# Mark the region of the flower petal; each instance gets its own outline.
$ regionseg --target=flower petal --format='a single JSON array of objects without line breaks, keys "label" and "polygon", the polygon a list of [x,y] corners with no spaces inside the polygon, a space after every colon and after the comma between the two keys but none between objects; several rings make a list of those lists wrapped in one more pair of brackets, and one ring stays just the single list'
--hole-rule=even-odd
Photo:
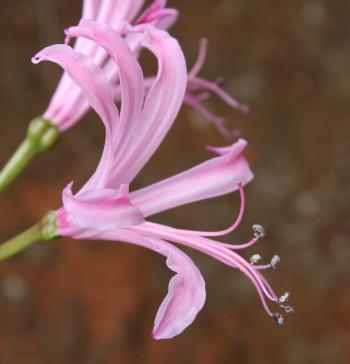
[{"label": "flower petal", "polygon": [[136,25],[141,24],[147,24],[145,23],[151,24],[161,29],[167,29],[173,25],[176,21],[179,15],[178,10],[170,8],[166,8],[166,1],[160,0],[154,0],[153,2],[135,22]]},{"label": "flower petal", "polygon": [[241,153],[248,143],[245,140],[241,139],[229,147],[223,148],[212,148],[213,151],[218,153],[220,156],[209,160],[186,171],[139,190],[131,193],[131,200],[143,213],[145,217],[155,214],[159,212],[185,204],[201,200],[226,194],[238,189],[237,183],[240,182],[244,185],[251,181],[253,176],[248,163]]},{"label": "flower petal", "polygon": [[140,11],[142,7],[146,0],[104,0],[100,6],[99,13],[96,19],[98,22],[106,24],[111,26],[116,31],[124,20],[128,21],[132,21],[134,18]]},{"label": "flower petal", "polygon": [[88,99],[90,104],[100,116],[106,127],[107,135],[110,131],[119,118],[117,109],[114,103],[114,92],[112,86],[101,69],[92,63],[88,57],[75,51],[70,47],[66,45],[54,45],[45,48],[32,58],[32,63],[38,63],[42,61],[51,61],[57,63],[63,68],[82,90]]},{"label": "flower petal", "polygon": [[115,174],[113,178],[115,184],[128,183],[132,180],[149,160],[164,138],[175,119],[180,108],[184,98],[187,80],[187,74],[185,61],[183,53],[177,41],[166,32],[147,25],[141,25],[134,27],[127,27],[127,32],[133,32],[140,33],[140,39],[141,45],[149,49],[157,57],[158,63],[158,73],[156,78],[147,95],[141,116],[138,121],[137,128],[137,134],[135,132],[131,147],[125,153],[118,153],[115,160]]},{"label": "flower petal", "polygon": [[[179,334],[192,323],[198,313],[204,305],[206,296],[205,291],[205,282],[201,274],[190,258],[179,250],[175,253],[173,247],[169,250],[170,243],[164,250],[158,252],[168,256],[167,261],[167,266],[172,270],[177,273],[169,282],[168,293],[161,305],[157,313],[152,334],[153,338],[160,339],[171,338]],[[157,239],[159,243],[163,240]]]},{"label": "flower petal", "polygon": [[101,231],[108,230],[137,225],[145,221],[141,211],[131,204],[129,200],[128,186],[122,185],[119,190],[105,189],[94,190],[80,193],[74,196],[72,193],[72,182],[64,190],[62,195],[64,208],[79,226],[86,229],[97,229]]},{"label": "flower petal", "polygon": [[184,253],[176,247],[160,239],[156,238],[150,239],[123,229],[99,233],[93,238],[121,241],[145,247],[167,257],[167,266],[177,274],[169,281],[168,293],[161,305],[157,313],[152,334],[153,338],[158,339],[169,339],[179,334],[191,324],[204,305],[206,296],[205,287],[205,282],[199,270],[190,258]]},{"label": "flower petal", "polygon": [[79,25],[68,29],[65,33],[70,37],[84,37],[94,41],[97,44],[104,48],[112,58],[119,72],[121,96],[121,108],[120,123],[118,129],[118,140],[114,142],[115,147],[120,153],[124,153],[130,142],[131,137],[135,134],[135,126],[138,122],[144,101],[144,84],[143,73],[135,55],[131,51],[124,39],[111,28],[103,24],[92,21],[86,21],[82,20]]},{"label": "flower petal", "polygon": [[85,19],[95,19],[97,16],[99,8],[104,0],[84,0],[83,3],[82,18]]},{"label": "flower petal", "polygon": [[[70,78],[66,73],[64,73],[54,94],[44,114],[44,117],[56,124],[61,131],[68,129],[78,121],[89,108],[89,104],[86,100],[80,89]],[[118,29],[125,19],[131,21],[141,9],[145,0],[85,0],[83,4],[83,11],[82,18],[97,20],[102,23],[109,24],[113,29]],[[75,50],[91,57],[96,65],[101,66],[105,63],[107,56],[106,52],[89,40],[78,38],[74,46]]]},{"label": "flower petal", "polygon": [[47,60],[52,61],[60,65],[82,90],[89,102],[91,106],[98,113],[106,128],[106,140],[103,153],[97,169],[92,178],[95,184],[93,187],[90,181],[88,187],[100,188],[104,188],[110,174],[110,169],[112,165],[113,151],[113,141],[115,138],[116,131],[119,120],[119,115],[118,110],[114,102],[114,90],[103,71],[98,67],[92,63],[88,57],[75,51],[67,45],[53,45],[44,49],[33,58],[33,62],[36,63]]}]

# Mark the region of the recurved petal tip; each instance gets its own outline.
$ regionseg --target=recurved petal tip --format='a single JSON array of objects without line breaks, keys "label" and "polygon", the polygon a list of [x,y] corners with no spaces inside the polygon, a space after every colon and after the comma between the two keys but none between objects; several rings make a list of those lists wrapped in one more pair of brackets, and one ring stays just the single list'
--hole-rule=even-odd
[{"label": "recurved petal tip", "polygon": [[165,339],[169,339],[183,332],[193,321],[204,304],[206,296],[204,279],[198,269],[190,259],[182,253],[180,255],[174,250],[170,252],[167,260],[167,264],[169,268],[177,273],[170,281],[167,295],[163,301],[157,313],[153,330],[151,335],[155,340]]},{"label": "recurved petal tip", "polygon": [[36,55],[31,58],[31,62],[34,64],[36,64],[40,63],[41,60],[38,54]]}]

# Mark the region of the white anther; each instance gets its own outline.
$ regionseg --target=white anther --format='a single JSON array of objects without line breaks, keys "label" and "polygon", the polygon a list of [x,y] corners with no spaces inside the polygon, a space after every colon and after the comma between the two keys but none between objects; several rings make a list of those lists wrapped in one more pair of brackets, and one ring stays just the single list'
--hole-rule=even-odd
[{"label": "white anther", "polygon": [[252,226],[253,234],[254,232],[254,237],[259,238],[263,238],[266,234],[264,229],[261,225],[257,224],[255,224]]},{"label": "white anther", "polygon": [[281,304],[285,303],[289,300],[290,294],[290,292],[286,292],[278,298],[278,303]]},{"label": "white anther", "polygon": [[274,255],[271,260],[271,266],[274,270],[277,267],[281,260],[279,256],[278,255]]},{"label": "white anther", "polygon": [[291,306],[282,306],[283,311],[287,313],[287,314],[291,314],[294,313],[294,308]]},{"label": "white anther", "polygon": [[283,327],[284,325],[284,319],[282,315],[278,313],[274,313],[273,316],[274,319],[279,327]]},{"label": "white anther", "polygon": [[253,265],[257,264],[262,258],[260,254],[256,254],[252,255],[250,259],[250,263]]}]

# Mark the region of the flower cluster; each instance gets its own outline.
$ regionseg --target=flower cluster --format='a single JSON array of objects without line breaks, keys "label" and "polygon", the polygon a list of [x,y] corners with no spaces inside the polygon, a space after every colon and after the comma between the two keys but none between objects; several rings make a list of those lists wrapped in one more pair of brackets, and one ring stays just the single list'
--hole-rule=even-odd
[{"label": "flower cluster", "polygon": [[[192,248],[244,273],[255,287],[266,312],[281,326],[285,322],[280,312],[292,313],[294,309],[286,304],[289,298],[288,291],[278,297],[260,271],[266,269],[275,269],[281,260],[275,254],[268,264],[259,264],[262,256],[255,254],[247,261],[238,252],[254,245],[266,235],[261,225],[253,225],[252,238],[240,243],[225,243],[214,239],[235,231],[241,223],[245,209],[244,186],[254,178],[244,154],[247,142],[226,129],[223,119],[211,112],[203,102],[214,93],[231,106],[247,113],[247,107],[240,104],[221,89],[217,83],[208,81],[198,76],[206,57],[207,41],[201,40],[198,59],[188,72],[183,52],[177,40],[168,33],[168,29],[177,19],[178,11],[166,7],[166,0],[154,0],[139,17],[145,0],[84,0],[82,18],[78,25],[66,29],[66,43],[48,46],[33,57],[32,62],[52,61],[62,67],[64,73],[44,115],[34,120],[30,126],[26,140],[0,174],[0,192],[6,188],[35,154],[50,148],[60,132],[74,125],[90,107],[97,113],[105,127],[105,142],[101,158],[95,171],[82,188],[73,193],[73,182],[67,185],[62,192],[62,207],[50,213],[37,225],[0,246],[0,260],[4,260],[39,240],[64,236],[76,239],[100,239],[133,244],[150,249],[164,256],[167,265],[175,274],[170,281],[167,294],[156,315],[152,336],[156,339],[173,338],[189,326],[203,306],[206,298],[205,282],[198,268],[179,246]],[[157,150],[174,122],[184,102],[202,112],[225,135],[235,141],[231,145],[224,147],[206,147],[213,157],[185,171],[135,191],[129,191],[129,186]],[[235,191],[239,192],[241,203],[237,217],[229,227],[220,231],[201,231],[181,229],[150,222],[150,217],[163,211],[194,202],[228,194]],[[145,48],[156,58],[157,72],[153,77],[145,77],[138,57]],[[76,39],[74,47],[68,46],[72,38]],[[274,304],[279,312],[271,309]]]},{"label": "flower cluster", "polygon": [[[75,36],[78,40],[77,44],[89,44],[92,49],[100,50],[117,71],[120,102],[120,113],[115,104],[116,88],[106,67],[95,63],[93,57],[81,53],[67,45],[55,45],[45,48],[32,59],[36,63],[47,60],[57,63],[65,70],[65,77],[84,97],[85,102],[95,110],[104,124],[106,132],[105,144],[100,162],[92,176],[78,192],[72,193],[72,182],[62,191],[63,207],[56,211],[57,235],[71,237],[75,239],[101,239],[135,244],[152,250],[166,257],[167,266],[177,274],[170,280],[168,293],[157,312],[152,335],[157,339],[171,338],[180,333],[192,322],[205,303],[205,281],[193,261],[174,244],[186,246],[202,252],[231,267],[239,269],[252,281],[267,313],[274,318],[279,326],[283,325],[283,315],[271,311],[267,301],[271,301],[286,312],[292,312],[293,308],[285,305],[289,294],[278,297],[260,272],[263,268],[276,268],[280,257],[274,256],[269,264],[257,265],[261,257],[254,254],[249,263],[236,252],[252,246],[264,236],[264,229],[259,225],[253,225],[253,237],[245,243],[231,244],[216,241],[211,238],[225,235],[235,230],[242,220],[245,204],[243,186],[252,180],[253,175],[243,154],[247,142],[241,138],[228,147],[207,147],[216,156],[186,171],[136,191],[129,192],[129,185],[155,152],[173,123],[184,100],[188,97],[193,103],[195,99],[188,95],[189,83],[191,92],[202,86],[217,91],[212,85],[195,77],[204,57],[204,47],[194,68],[188,74],[183,53],[177,41],[165,31],[145,21],[150,15],[145,15],[133,26],[125,22],[116,29],[97,21],[82,19],[79,24],[66,30],[66,43]],[[184,230],[149,222],[149,217],[160,212],[185,204],[226,194],[238,190],[241,197],[241,207],[237,219],[229,228],[215,232]],[[145,79],[137,57],[142,48],[146,48],[156,57],[158,68],[156,77]]]}]

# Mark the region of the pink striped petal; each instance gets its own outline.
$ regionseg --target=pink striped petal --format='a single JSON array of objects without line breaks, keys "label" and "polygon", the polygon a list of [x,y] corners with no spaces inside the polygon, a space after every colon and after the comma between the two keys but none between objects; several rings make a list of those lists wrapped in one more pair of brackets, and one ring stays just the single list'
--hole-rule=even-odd
[{"label": "pink striped petal", "polygon": [[222,148],[211,148],[220,155],[177,175],[171,177],[149,186],[131,193],[131,200],[143,213],[145,217],[185,204],[226,194],[238,189],[237,183],[240,182],[244,185],[252,180],[253,175],[247,162],[242,153],[247,144],[246,140],[240,139],[230,147]]},{"label": "pink striped petal", "polygon": [[[80,88],[75,85],[65,72],[64,73],[54,94],[44,114],[44,117],[56,124],[59,129],[63,131],[69,128],[82,117],[84,113],[88,110],[89,106],[81,92]],[[140,11],[145,1],[143,0],[85,0],[83,4],[83,19],[92,19],[97,20],[102,23],[110,25],[114,29],[118,29],[124,20],[132,21]],[[90,41],[86,39],[78,38],[74,46],[75,50],[91,57],[96,65],[101,66],[105,63],[107,56],[106,52]]]},{"label": "pink striped petal", "polygon": [[85,19],[94,19],[97,17],[99,8],[104,0],[84,0],[83,3],[82,18]]},{"label": "pink striped petal", "polygon": [[114,90],[103,71],[98,67],[92,63],[88,57],[75,51],[67,45],[54,45],[46,48],[39,52],[32,60],[35,64],[44,61],[51,61],[59,64],[81,89],[85,95],[93,109],[98,113],[106,128],[106,140],[103,153],[100,162],[94,175],[99,176],[98,180],[94,179],[95,183],[94,188],[104,188],[110,173],[111,161],[113,157],[111,154],[112,144],[119,118],[119,114],[116,106],[114,103]]},{"label": "pink striped petal", "polygon": [[145,11],[135,22],[135,25],[142,24],[151,24],[161,29],[167,29],[173,25],[176,21],[179,15],[178,10],[170,8],[166,8],[166,1],[158,0],[154,0],[153,2]]},{"label": "pink striped petal", "polygon": [[90,104],[100,116],[106,127],[107,134],[111,132],[113,125],[119,118],[118,111],[114,103],[114,91],[112,86],[101,69],[92,63],[88,57],[75,51],[70,47],[66,45],[55,45],[44,48],[32,58],[32,62],[36,64],[42,61],[51,61],[60,65],[81,89],[89,101]]},{"label": "pink striped petal", "polygon": [[[169,250],[170,243],[164,250],[158,252],[168,256],[166,263],[170,269],[177,273],[169,282],[168,293],[161,305],[157,313],[152,334],[153,338],[158,339],[168,339],[178,335],[193,322],[197,314],[202,308],[205,302],[206,295],[205,290],[205,282],[200,272],[189,257],[176,248],[176,254],[173,247]],[[163,240],[157,239],[160,245]],[[151,240],[154,244],[154,239]]]},{"label": "pink striped petal", "polygon": [[166,257],[166,262],[169,268],[177,274],[169,282],[168,292],[159,309],[156,316],[152,333],[152,337],[156,339],[169,339],[183,332],[193,321],[198,313],[202,308],[205,302],[206,295],[205,288],[205,282],[199,270],[190,258],[180,250],[172,245],[156,237],[151,239],[131,232],[124,229],[118,229],[118,230],[102,232],[97,234],[92,238],[96,239],[120,241],[137,245],[150,249]]},{"label": "pink striped petal", "polygon": [[137,133],[135,133],[131,146],[126,153],[118,153],[115,159],[115,174],[112,178],[114,184],[127,183],[133,180],[138,173],[149,160],[156,150],[164,138],[174,121],[180,108],[184,98],[187,80],[187,74],[185,61],[183,53],[177,41],[166,32],[162,31],[150,26],[141,25],[133,28],[128,26],[127,30],[131,32],[136,32],[141,34],[140,42],[142,46],[146,47],[157,57],[158,63],[158,71],[157,76],[148,93],[137,127]]},{"label": "pink striped petal", "polygon": [[112,58],[116,66],[119,70],[119,74],[121,95],[121,107],[120,124],[118,128],[118,140],[114,142],[116,147],[120,153],[124,153],[129,146],[132,137],[136,132],[135,128],[139,120],[144,100],[144,84],[143,73],[134,53],[132,53],[124,39],[109,27],[105,25],[92,21],[86,21],[82,20],[78,26],[69,28],[65,33],[70,37],[85,37],[93,41],[104,48]]},{"label": "pink striped petal", "polygon": [[75,223],[80,227],[86,229],[96,229],[102,231],[137,225],[145,221],[140,210],[131,204],[129,200],[128,186],[122,185],[119,190],[105,189],[100,189],[79,193],[75,197],[72,193],[72,182],[64,190],[62,195],[64,210],[73,218]]}]

